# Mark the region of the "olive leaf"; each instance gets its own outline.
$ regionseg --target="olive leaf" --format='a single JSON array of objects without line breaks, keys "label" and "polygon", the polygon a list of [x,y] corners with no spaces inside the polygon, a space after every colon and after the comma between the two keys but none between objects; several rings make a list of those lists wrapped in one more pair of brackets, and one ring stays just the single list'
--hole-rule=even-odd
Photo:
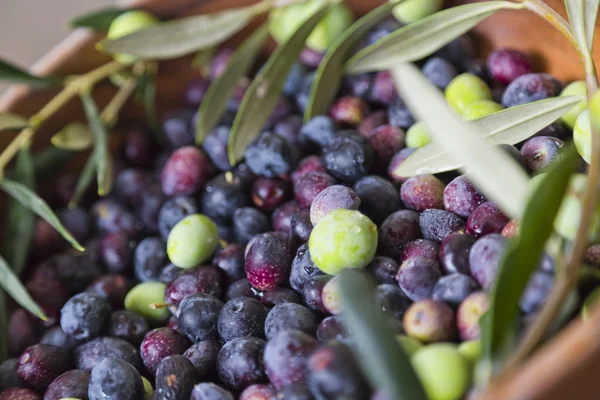
[{"label": "olive leaf", "polygon": [[93,156],[95,160],[98,185],[98,195],[103,196],[109,193],[112,186],[112,176],[111,171],[112,159],[108,147],[108,133],[95,104],[89,93],[84,93],[80,95],[86,115],[88,119],[89,127],[93,136],[94,145]]},{"label": "olive leaf", "polygon": [[482,335],[482,360],[495,370],[499,367],[510,348],[517,340],[516,324],[519,313],[518,303],[531,276],[537,268],[547,242],[553,232],[553,224],[561,205],[568,186],[571,175],[576,172],[580,159],[575,147],[571,145],[561,154],[560,160],[550,167],[529,197],[520,224],[519,235],[512,240],[500,263],[496,280],[490,295],[490,304],[488,320]]},{"label": "olive leaf", "polygon": [[[8,260],[16,275],[21,276],[26,263],[34,231],[35,221],[35,215],[31,210],[25,207],[15,199],[10,198],[7,203],[6,216],[6,223],[4,227],[4,242],[2,248],[2,253]],[[21,183],[31,190],[35,190],[35,176],[33,162],[31,158],[29,147],[25,146],[20,150],[15,163],[15,166],[11,173],[11,178]]]},{"label": "olive leaf", "polygon": [[199,50],[209,48],[219,44],[240,31],[256,16],[270,8],[270,4],[261,2],[252,6],[237,8],[215,13],[188,17],[161,23],[120,38],[111,40],[104,40],[99,43],[99,48],[103,51],[110,53],[123,53],[135,56],[141,59],[171,59],[186,55]]},{"label": "olive leaf", "polygon": [[164,141],[164,136],[160,125],[158,119],[156,108],[156,80],[158,65],[154,63],[147,64],[146,70],[140,79],[139,87],[141,91],[143,105],[146,119],[157,143],[162,144]]},{"label": "olive leaf", "polygon": [[55,77],[37,77],[18,67],[0,59],[0,81],[6,81],[14,83],[20,83],[29,85],[33,87],[48,87],[60,85],[63,81],[59,78]]},{"label": "olive leaf", "polygon": [[26,128],[28,125],[28,121],[26,118],[16,114],[8,113],[0,113],[0,131],[14,130]]},{"label": "olive leaf", "polygon": [[410,64],[400,64],[390,69],[398,91],[415,117],[426,124],[435,141],[446,149],[452,160],[463,165],[462,169],[469,174],[471,180],[510,217],[515,217],[519,215],[528,192],[528,177],[512,158],[503,151],[488,144],[481,137],[481,133],[477,131],[476,127],[462,120],[450,110],[442,93],[426,79],[424,75],[414,66]]},{"label": "olive leaf", "polygon": [[590,53],[593,47],[594,33],[598,11],[600,4],[600,0],[565,0],[565,3],[569,19],[575,37],[582,51],[584,49]]},{"label": "olive leaf", "polygon": [[347,326],[356,344],[357,359],[361,360],[360,364],[364,373],[369,379],[373,387],[382,389],[388,398],[399,400],[427,400],[426,395],[418,377],[413,369],[408,356],[400,345],[382,313],[375,303],[375,288],[363,274],[348,270],[340,273],[340,293],[344,311],[344,322]]},{"label": "olive leaf", "polygon": [[52,137],[51,142],[55,147],[68,150],[77,151],[88,149],[93,145],[93,136],[88,126],[78,122],[74,122],[70,123]]},{"label": "olive leaf", "polygon": [[[513,145],[519,143],[535,134],[559,118],[584,99],[583,95],[551,98],[511,108],[468,122],[479,132],[480,136],[492,145],[501,144]],[[417,150],[398,166],[395,172],[398,176],[408,177],[420,174],[433,174],[453,170],[460,167],[461,163],[451,157],[443,147],[436,143],[432,143]]]},{"label": "olive leaf", "polygon": [[6,297],[3,291],[0,290],[0,363],[1,363],[8,358],[9,351],[8,346],[8,310],[6,302]]},{"label": "olive leaf", "polygon": [[351,58],[346,65],[346,72],[354,74],[379,70],[386,70],[400,63],[416,61],[426,57],[469,30],[479,23],[499,10],[508,9],[521,9],[525,6],[520,3],[514,3],[506,1],[490,1],[449,8],[407,25],[384,37],[372,45],[364,49]]},{"label": "olive leaf", "polygon": [[35,155],[33,162],[34,164],[35,175],[37,179],[42,180],[45,178],[56,176],[56,173],[69,163],[76,153],[72,151],[57,148],[52,146],[48,146]]},{"label": "olive leaf", "polygon": [[198,70],[204,76],[208,76],[210,71],[210,66],[217,47],[213,46],[199,51],[194,57],[192,61],[192,67]]},{"label": "olive leaf", "polygon": [[4,258],[0,255],[0,286],[20,305],[25,309],[42,320],[46,321],[47,318],[41,309],[30,296],[25,288],[20,281],[11,270],[8,264]]},{"label": "olive leaf", "polygon": [[88,159],[79,177],[77,184],[76,184],[73,196],[69,202],[68,207],[72,208],[76,207],[79,203],[81,199],[93,181],[94,175],[96,171],[96,162],[95,158],[92,153],[88,158]]},{"label": "olive leaf", "polygon": [[222,75],[213,81],[209,87],[200,106],[198,115],[199,115],[196,126],[196,143],[201,144],[207,134],[211,131],[221,118],[227,107],[227,103],[231,97],[241,78],[247,75],[254,64],[268,36],[269,26],[265,23],[254,32],[233,54]]},{"label": "olive leaf", "polygon": [[73,18],[69,24],[72,28],[88,28],[96,31],[107,32],[111,24],[116,18],[128,10],[111,7],[95,11]]},{"label": "olive leaf", "polygon": [[278,46],[247,89],[235,119],[229,136],[228,151],[229,159],[232,165],[241,159],[248,144],[254,140],[270,117],[279,99],[284,85],[290,70],[304,47],[306,40],[315,27],[325,15],[328,9],[328,2],[323,2],[287,40]]},{"label": "olive leaf", "polygon": [[41,198],[33,191],[23,184],[6,178],[0,181],[0,188],[9,195],[21,203],[25,207],[31,210],[57,230],[74,248],[80,251],[85,251],[84,247],[74,238],[62,224],[56,215],[45,201]]},{"label": "olive leaf", "polygon": [[304,121],[308,122],[313,116],[326,113],[327,108],[335,97],[339,89],[344,73],[344,64],[347,60],[349,53],[356,44],[363,38],[365,34],[387,16],[391,13],[391,9],[402,1],[394,3],[388,2],[373,10],[358,20],[347,29],[333,44],[325,55],[316,72],[311,88],[309,100],[304,115]]}]

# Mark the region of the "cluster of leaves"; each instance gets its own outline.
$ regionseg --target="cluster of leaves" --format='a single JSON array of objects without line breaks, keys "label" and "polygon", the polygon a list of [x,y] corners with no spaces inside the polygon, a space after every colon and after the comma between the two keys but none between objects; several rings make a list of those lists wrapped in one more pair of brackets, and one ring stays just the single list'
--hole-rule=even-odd
[{"label": "cluster of leaves", "polygon": [[[363,36],[389,14],[400,1],[380,6],[354,23],[328,50],[316,73],[305,115],[305,121],[326,111],[339,89],[343,75],[391,69],[399,92],[415,115],[429,127],[436,142],[415,152],[397,171],[402,176],[441,172],[461,168],[489,198],[498,203],[509,216],[521,218],[521,234],[513,242],[501,266],[498,280],[493,290],[490,310],[483,321],[483,365],[496,371],[515,347],[516,338],[517,303],[552,233],[552,224],[577,163],[576,153],[571,149],[565,152],[559,163],[549,170],[534,193],[530,193],[527,178],[512,160],[493,145],[519,143],[557,119],[582,100],[582,96],[564,97],[541,101],[513,108],[470,122],[461,121],[448,108],[441,94],[410,63],[425,58],[499,10],[534,8],[540,0],[526,0],[522,2],[490,1],[451,8],[405,26],[354,55],[352,51]],[[103,52],[131,54],[141,60],[128,71],[128,78],[106,110],[101,114],[87,91],[78,92],[88,118],[88,126],[74,122],[53,137],[52,142],[61,151],[93,149],[79,180],[73,205],[96,177],[100,196],[110,192],[111,159],[108,147],[108,132],[115,119],[115,113],[137,86],[150,123],[161,140],[154,107],[156,62],[198,52],[195,63],[202,65],[210,58],[211,50],[247,26],[253,18],[272,9],[276,2],[266,0],[251,6],[164,22],[118,39],[101,41],[98,46]],[[418,400],[426,397],[407,358],[373,304],[372,288],[353,273],[344,273],[341,295],[347,306],[348,323],[355,336],[365,364],[365,371],[377,387],[382,387],[392,398]],[[34,192],[35,168],[27,146],[23,144],[13,172],[0,181],[0,188],[15,200],[10,202],[6,238],[12,238],[3,250],[8,260],[0,259],[0,285],[23,306],[40,317],[44,317],[18,280],[31,239],[35,215],[45,219],[79,250],[83,248],[64,228],[48,206]],[[286,41],[280,44],[247,88],[231,130],[228,154],[232,164],[240,161],[247,146],[259,133],[275,107],[290,69],[300,53],[308,36],[328,11],[329,3],[324,1]],[[268,37],[267,24],[255,30],[235,52],[221,77],[212,82],[200,107],[195,139],[199,145],[221,118],[238,82],[249,74]],[[585,60],[591,60],[591,47],[599,0],[566,0],[572,28],[568,28]],[[60,77],[36,77],[8,63],[0,62],[0,79],[29,84],[36,87],[71,87]],[[104,31],[125,10],[108,9],[74,19],[72,26]],[[0,114],[0,130],[22,130],[31,137],[39,121],[10,114]],[[5,325],[4,300],[0,291],[0,326]],[[600,128],[600,112],[592,107],[592,124]],[[508,192],[496,182],[504,182],[512,188]],[[109,69],[105,77],[118,71]],[[356,293],[364,294],[357,301]],[[421,93],[417,98],[409,93]]]}]

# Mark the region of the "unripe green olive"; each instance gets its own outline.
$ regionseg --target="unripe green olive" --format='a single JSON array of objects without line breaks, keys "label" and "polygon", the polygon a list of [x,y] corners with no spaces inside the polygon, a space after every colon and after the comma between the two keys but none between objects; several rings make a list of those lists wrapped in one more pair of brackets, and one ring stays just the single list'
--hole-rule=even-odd
[{"label": "unripe green olive", "polygon": [[[307,47],[318,52],[325,52],[333,43],[353,22],[353,16],[351,10],[342,2],[330,5],[328,12],[311,33],[306,42]],[[294,4],[282,9],[276,9],[270,13],[269,24],[270,32],[273,38],[279,43],[285,42],[317,8],[321,6],[325,0],[310,0],[310,1]]]},{"label": "unripe green olive", "polygon": [[431,136],[425,123],[421,122],[417,122],[408,129],[405,140],[406,147],[413,148],[418,148],[423,147],[427,145],[431,142]]},{"label": "unripe green olive", "polygon": [[196,214],[185,217],[174,226],[169,234],[167,242],[167,254],[171,262],[176,266],[180,268],[192,268],[202,263],[210,258],[215,251],[219,243],[218,231],[214,222],[209,218],[201,214]]},{"label": "unripe green olive", "polygon": [[[571,177],[567,192],[562,202],[554,223],[554,227],[557,233],[564,238],[571,240],[575,239],[576,233],[579,227],[582,213],[581,202],[585,189],[587,178],[585,174],[576,174]],[[589,236],[590,240],[594,240],[600,224],[600,203],[596,208],[595,214],[588,218],[593,218]]]},{"label": "unripe green olive", "polygon": [[421,382],[429,400],[457,400],[462,399],[471,382],[471,369],[468,361],[460,354],[455,345],[447,343],[440,343],[427,346],[419,350],[412,356],[411,361],[413,367]]},{"label": "unripe green olive", "polygon": [[423,347],[422,343],[416,339],[412,337],[404,335],[397,335],[396,338],[398,342],[403,348],[406,353],[410,357]]},{"label": "unripe green olive", "polygon": [[377,247],[377,226],[368,218],[358,211],[338,209],[332,211],[319,222],[311,233],[309,240],[309,248],[312,260],[320,270],[329,275],[337,275],[343,270],[349,268],[362,268],[369,264],[374,257]]},{"label": "unripe green olive", "polygon": [[146,318],[155,322],[164,322],[169,318],[170,314],[169,310],[164,307],[165,301],[165,293],[166,285],[161,282],[142,282],[131,289],[127,294],[124,301],[124,305],[126,310],[134,311]]},{"label": "unripe green olive", "polygon": [[[576,105],[568,112],[561,117],[562,121],[566,124],[572,129],[574,128],[576,121],[580,115],[586,108],[587,104],[585,100],[583,100]],[[560,95],[560,97],[577,95],[581,94],[585,95],[587,91],[586,84],[584,81],[575,81],[568,85],[564,88]]]},{"label": "unripe green olive", "polygon": [[477,360],[481,354],[481,340],[471,340],[469,341],[465,341],[461,343],[458,347],[458,351],[463,357],[469,361],[474,364]]},{"label": "unripe green olive", "polygon": [[[406,0],[393,9],[393,16],[400,22],[406,24],[412,23],[424,18],[442,9],[444,0]],[[392,2],[397,0],[388,0]]]},{"label": "unripe green olive", "polygon": [[[109,28],[107,36],[108,39],[117,39],[157,24],[159,21],[154,15],[145,11],[128,11],[114,19]],[[125,54],[115,54],[114,57],[118,62],[125,64],[130,64],[136,61],[136,57]]]},{"label": "unripe green olive", "polygon": [[475,75],[467,73],[464,73],[454,78],[447,87],[445,91],[446,98],[449,104],[458,114],[462,114],[466,107],[477,101],[484,100],[492,100],[492,94],[490,89],[488,86],[482,79]]},{"label": "unripe green olive", "polygon": [[503,109],[502,105],[490,100],[480,100],[472,103],[468,105],[463,109],[462,116],[465,120],[473,120],[481,118],[492,114],[502,110]]},{"label": "unripe green olive", "polygon": [[590,113],[587,109],[580,113],[580,114],[576,120],[573,131],[573,139],[578,152],[584,160],[588,163],[590,163],[591,157],[591,138],[592,132],[590,118]]}]

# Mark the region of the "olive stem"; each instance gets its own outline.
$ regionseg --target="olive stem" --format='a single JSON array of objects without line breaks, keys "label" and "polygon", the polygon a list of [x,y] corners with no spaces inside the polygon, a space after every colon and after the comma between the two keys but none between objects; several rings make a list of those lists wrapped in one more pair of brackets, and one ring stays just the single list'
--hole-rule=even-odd
[{"label": "olive stem", "polygon": [[[520,343],[514,355],[509,361],[499,377],[503,376],[507,371],[514,370],[536,347],[543,337],[551,323],[559,313],[561,308],[578,279],[588,242],[589,232],[600,194],[600,187],[597,183],[600,178],[600,139],[592,127],[592,151],[586,186],[582,201],[580,221],[566,267],[557,272],[556,282],[547,300],[537,318]],[[582,60],[586,73],[587,92],[588,100],[590,100],[598,88],[596,69],[589,50],[581,48],[577,43],[566,21],[552,9],[539,0],[525,0],[526,6],[549,21],[562,32],[578,51]]]},{"label": "olive stem", "polygon": [[114,126],[118,117],[120,111],[139,84],[139,76],[143,71],[143,65],[139,64],[134,67],[134,71],[142,68],[142,72],[126,80],[119,90],[104,109],[101,114],[102,121],[109,127]]},{"label": "olive stem", "polygon": [[582,53],[579,48],[579,46],[575,37],[567,20],[566,20],[559,14],[556,11],[540,0],[524,0],[523,3],[526,8],[540,16],[552,25],[563,34],[563,35],[578,52],[583,59]]},{"label": "olive stem", "polygon": [[4,175],[4,169],[22,147],[30,143],[37,130],[42,123],[53,115],[76,96],[80,93],[91,88],[95,84],[112,74],[128,67],[127,66],[113,61],[82,75],[70,78],[61,92],[60,92],[37,113],[30,117],[29,122],[29,126],[20,132],[17,136],[4,150],[0,155],[0,180]]}]

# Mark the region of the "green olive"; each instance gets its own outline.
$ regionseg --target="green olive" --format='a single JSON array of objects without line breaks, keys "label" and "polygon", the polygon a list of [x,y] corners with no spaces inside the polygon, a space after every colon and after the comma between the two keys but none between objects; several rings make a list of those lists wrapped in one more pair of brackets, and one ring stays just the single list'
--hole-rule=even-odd
[{"label": "green olive", "polygon": [[214,222],[209,218],[201,214],[195,214],[186,217],[179,222],[174,226],[169,234],[167,242],[167,253],[170,260],[174,265],[180,268],[191,268],[197,266],[210,258],[215,251],[219,243],[218,231]]},{"label": "green olive", "polygon": [[[577,119],[582,112],[586,109],[587,103],[584,99],[576,105],[568,112],[561,117],[562,121],[566,123],[572,130],[574,127]],[[566,96],[580,95],[581,94],[585,95],[587,92],[586,82],[582,81],[575,81],[568,85],[564,88],[560,95],[561,97]]]},{"label": "green olive", "polygon": [[[109,28],[107,36],[108,39],[116,39],[144,29],[159,23],[159,20],[152,14],[145,11],[128,11],[114,19]],[[125,64],[130,64],[136,61],[136,58],[130,55],[124,54],[117,54],[113,57],[119,62]]]},{"label": "green olive", "polygon": [[467,360],[474,364],[477,360],[481,354],[481,340],[473,340],[469,341],[462,342],[458,347],[458,352]]},{"label": "green olive", "polygon": [[154,322],[160,323],[165,321],[169,318],[170,314],[169,310],[164,307],[165,301],[165,294],[166,284],[159,282],[143,282],[132,288],[127,294],[124,301],[125,309],[136,312],[146,318]]},{"label": "green olive", "polygon": [[471,369],[468,361],[460,354],[455,345],[446,343],[440,343],[427,346],[417,351],[411,358],[411,362],[415,371],[422,383],[429,400],[457,400],[462,399],[471,382]]},{"label": "green olive", "polygon": [[583,159],[589,164],[591,159],[591,138],[592,132],[590,118],[590,113],[587,109],[580,113],[580,114],[576,120],[573,131],[573,139],[578,152]]},{"label": "green olive", "polygon": [[396,338],[398,342],[403,348],[406,353],[410,357],[419,350],[423,348],[423,344],[415,338],[409,336],[403,335],[397,335]]},{"label": "green olive", "polygon": [[351,210],[338,209],[332,211],[319,222],[313,230],[309,239],[309,248],[312,260],[320,270],[327,274],[336,275],[346,268],[362,268],[369,264],[373,258],[377,249],[377,226],[367,217],[357,211]]},{"label": "green olive", "polygon": [[472,103],[468,105],[463,109],[462,116],[465,120],[473,120],[481,118],[492,114],[502,110],[503,106],[493,101],[489,100],[480,100]]},{"label": "green olive", "polygon": [[[342,2],[331,4],[325,16],[317,25],[308,38],[306,42],[307,47],[318,52],[325,52],[334,42],[353,22],[353,16],[351,10]],[[274,39],[279,43],[285,42],[302,24],[315,10],[323,4],[324,0],[308,0],[310,1],[290,5],[283,9],[276,9],[271,12],[269,19],[269,26],[270,32]]]},{"label": "green olive", "polygon": [[[570,240],[574,240],[579,227],[582,212],[581,207],[581,199],[585,190],[587,179],[586,175],[582,174],[576,174],[571,177],[567,193],[563,199],[557,215],[554,222],[554,227],[557,233],[564,238]],[[600,224],[600,204],[598,204],[592,222],[589,239],[593,241],[596,239],[596,233]]]},{"label": "green olive", "polygon": [[464,73],[454,78],[447,87],[445,91],[446,98],[449,104],[458,114],[462,115],[466,107],[477,101],[484,100],[492,100],[492,94],[490,89],[482,79],[475,75],[467,73]]},{"label": "green olive", "polygon": [[[406,0],[393,9],[393,15],[400,23],[408,24],[424,18],[442,9],[444,0]],[[395,3],[398,0],[388,0]]]},{"label": "green olive", "polygon": [[418,148],[423,147],[427,145],[431,142],[431,136],[429,132],[428,127],[422,122],[417,122],[408,129],[406,136],[406,140],[405,138],[406,147],[414,148]]}]

